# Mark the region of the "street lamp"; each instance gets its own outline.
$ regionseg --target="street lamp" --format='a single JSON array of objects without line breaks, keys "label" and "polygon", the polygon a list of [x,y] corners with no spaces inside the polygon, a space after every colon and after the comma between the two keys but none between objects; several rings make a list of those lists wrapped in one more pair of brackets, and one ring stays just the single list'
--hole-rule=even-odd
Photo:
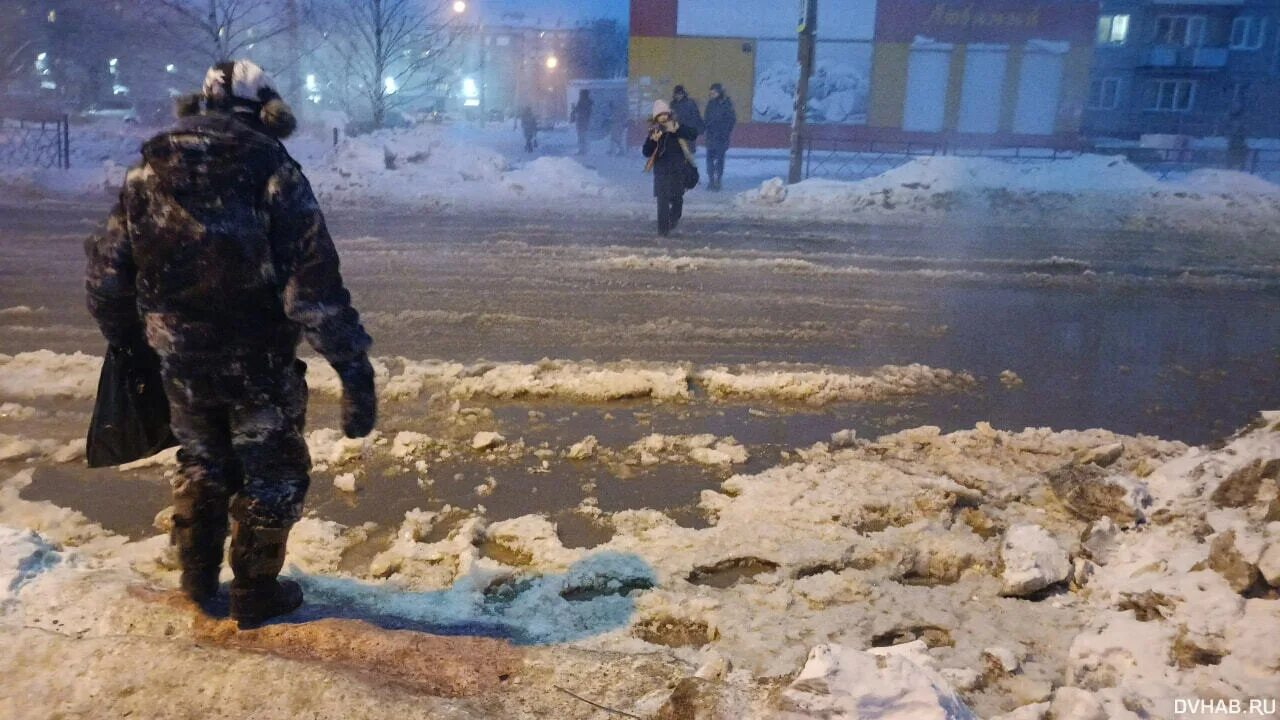
[{"label": "street lamp", "polygon": [[555,55],[551,55],[546,58],[545,65],[548,70],[555,70],[558,66],[559,62],[557,57]]},{"label": "street lamp", "polygon": [[453,3],[452,8],[454,13],[460,14],[465,12],[467,8],[467,3],[463,0],[457,0]]}]

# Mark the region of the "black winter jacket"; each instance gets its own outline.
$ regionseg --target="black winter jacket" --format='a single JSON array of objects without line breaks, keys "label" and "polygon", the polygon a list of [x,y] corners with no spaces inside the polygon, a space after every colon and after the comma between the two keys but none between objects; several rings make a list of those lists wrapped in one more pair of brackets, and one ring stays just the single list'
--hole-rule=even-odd
[{"label": "black winter jacket", "polygon": [[725,96],[708,101],[705,110],[705,141],[708,148],[712,150],[723,150],[729,147],[731,135],[737,121],[736,113],[731,99]]},{"label": "black winter jacket", "polygon": [[127,346],[144,333],[147,341],[163,358],[226,360],[272,354],[292,355],[302,334],[332,364],[346,363],[364,354],[371,344],[340,276],[338,256],[314,194],[300,168],[277,139],[265,133],[254,117],[212,111],[180,119],[176,127],[144,143],[142,163],[131,169],[104,232],[86,241],[88,307],[110,343]]},{"label": "black winter jacket", "polygon": [[670,104],[671,110],[681,126],[689,126],[700,135],[704,129],[704,121],[697,104],[691,97],[686,96],[680,100],[673,100]]},{"label": "black winter jacket", "polygon": [[656,141],[649,135],[642,148],[643,155],[647,158],[652,158],[652,169],[656,196],[680,195],[684,193],[684,178],[685,166],[688,162],[679,143],[680,139],[690,143],[697,139],[697,132],[687,125],[679,124],[674,132],[663,132]]}]

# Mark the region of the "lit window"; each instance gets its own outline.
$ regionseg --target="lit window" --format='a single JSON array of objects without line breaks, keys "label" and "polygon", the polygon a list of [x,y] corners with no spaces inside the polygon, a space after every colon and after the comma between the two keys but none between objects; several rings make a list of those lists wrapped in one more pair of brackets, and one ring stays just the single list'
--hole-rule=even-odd
[{"label": "lit window", "polygon": [[1189,112],[1193,106],[1196,87],[1196,82],[1192,80],[1157,80],[1149,83],[1147,87],[1145,106],[1147,110],[1167,112]]},{"label": "lit window", "polygon": [[1121,14],[1117,15],[1103,15],[1099,17],[1096,42],[1100,45],[1120,45],[1126,42],[1128,34],[1130,19],[1129,14]]},{"label": "lit window", "polygon": [[1088,104],[1089,109],[1114,109],[1119,106],[1120,88],[1120,78],[1104,78],[1091,81]]},{"label": "lit window", "polygon": [[1262,47],[1264,40],[1265,25],[1266,19],[1259,17],[1238,17],[1233,20],[1230,44],[1231,49],[1240,50],[1256,50]]}]

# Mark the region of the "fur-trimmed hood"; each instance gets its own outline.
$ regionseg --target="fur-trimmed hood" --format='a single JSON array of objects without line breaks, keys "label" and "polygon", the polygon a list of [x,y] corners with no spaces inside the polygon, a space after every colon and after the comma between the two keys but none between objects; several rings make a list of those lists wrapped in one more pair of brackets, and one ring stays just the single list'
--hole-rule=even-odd
[{"label": "fur-trimmed hood", "polygon": [[253,62],[244,59],[216,64],[207,71],[201,94],[179,98],[176,105],[177,116],[181,118],[216,111],[223,112],[247,121],[257,129],[276,139],[283,139],[294,133],[297,123],[291,108],[282,99],[269,75]]},{"label": "fur-trimmed hood", "polygon": [[222,111],[248,120],[255,128],[277,139],[284,140],[296,130],[297,120],[290,107],[279,95],[260,103],[241,101],[233,102],[228,108],[221,103],[210,103],[207,98],[200,94],[193,94],[178,97],[175,102],[175,114],[179,119],[204,114],[213,111]]}]

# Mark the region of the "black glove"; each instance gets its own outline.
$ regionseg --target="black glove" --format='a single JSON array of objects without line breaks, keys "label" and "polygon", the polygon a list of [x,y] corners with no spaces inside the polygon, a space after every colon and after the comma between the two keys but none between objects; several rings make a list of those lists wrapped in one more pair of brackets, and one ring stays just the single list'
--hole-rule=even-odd
[{"label": "black glove", "polygon": [[377,414],[377,402],[374,381],[374,372],[367,355],[362,355],[354,360],[334,366],[343,386],[342,415],[343,431],[347,438],[361,438],[370,434],[376,422]]}]

